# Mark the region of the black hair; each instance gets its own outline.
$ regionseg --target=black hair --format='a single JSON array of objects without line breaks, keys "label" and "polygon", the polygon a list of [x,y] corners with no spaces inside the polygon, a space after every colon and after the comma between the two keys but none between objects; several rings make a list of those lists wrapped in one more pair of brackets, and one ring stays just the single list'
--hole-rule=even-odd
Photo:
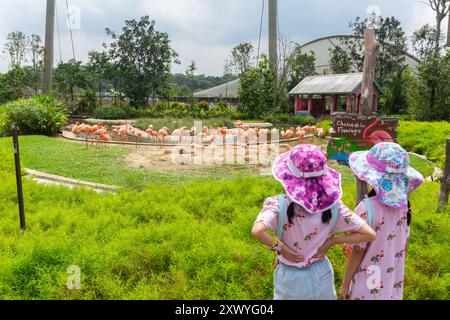
[{"label": "black hair", "polygon": [[[287,210],[288,219],[290,224],[293,224],[293,220],[295,216],[295,207],[299,205],[294,202],[291,202]],[[332,216],[332,213],[330,209],[328,209],[322,213],[322,223],[327,224],[329,224],[331,220]]]},{"label": "black hair", "polygon": [[[408,199],[408,204],[407,221],[407,225],[409,226],[411,222],[412,218],[412,214],[411,205],[410,201]],[[367,195],[368,198],[376,197],[376,192],[373,188]]]}]

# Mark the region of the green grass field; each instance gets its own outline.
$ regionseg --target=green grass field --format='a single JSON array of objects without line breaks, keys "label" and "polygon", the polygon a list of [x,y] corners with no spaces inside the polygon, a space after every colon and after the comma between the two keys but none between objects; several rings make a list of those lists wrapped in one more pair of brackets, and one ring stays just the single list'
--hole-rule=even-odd
[{"label": "green grass field", "polygon": [[[127,169],[119,160],[129,149],[114,148],[85,150],[84,146],[44,137],[21,137],[23,164],[43,171],[107,183],[127,185],[126,181],[142,174],[148,176],[139,182],[148,184],[139,191],[131,189],[112,195],[102,195],[86,190],[74,190],[40,185],[24,179],[25,204],[28,229],[20,233],[17,211],[15,181],[12,171],[11,139],[0,139],[0,256],[0,299],[272,299],[273,255],[251,237],[250,230],[265,198],[283,192],[281,187],[272,177],[261,177],[245,170],[232,174],[226,169],[195,177],[185,174],[172,177],[170,173],[159,178],[150,171],[142,173]],[[447,257],[450,247],[450,211],[435,213],[439,183],[426,183],[412,195],[413,218],[405,288],[405,299],[450,299],[450,261]],[[348,167],[335,166],[343,175],[344,201],[351,208],[355,207],[355,179]],[[341,247],[335,247],[329,255],[335,269],[337,286],[341,280],[346,259]],[[66,271],[71,264],[81,268],[81,290],[69,290],[66,285],[69,275]],[[132,178],[123,178],[121,174],[128,174]]]}]

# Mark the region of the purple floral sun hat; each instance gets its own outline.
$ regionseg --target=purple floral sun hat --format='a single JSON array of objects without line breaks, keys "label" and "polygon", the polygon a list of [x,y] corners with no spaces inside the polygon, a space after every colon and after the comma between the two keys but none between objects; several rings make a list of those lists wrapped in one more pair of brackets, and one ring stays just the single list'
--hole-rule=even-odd
[{"label": "purple floral sun hat", "polygon": [[409,155],[401,146],[395,143],[386,143],[376,144],[370,151],[356,152],[351,155],[349,159],[350,166],[352,170],[359,179],[368,183],[376,191],[377,195],[376,199],[387,206],[394,208],[404,208],[408,206],[408,195],[420,186],[424,180],[423,176],[413,168],[409,167]]},{"label": "purple floral sun hat", "polygon": [[305,144],[297,146],[290,151],[282,154],[275,160],[272,171],[274,176],[283,186],[287,194],[291,200],[300,205],[309,213],[319,213],[329,209],[335,205],[342,198],[341,179],[341,174],[327,166],[327,158],[319,147]]}]

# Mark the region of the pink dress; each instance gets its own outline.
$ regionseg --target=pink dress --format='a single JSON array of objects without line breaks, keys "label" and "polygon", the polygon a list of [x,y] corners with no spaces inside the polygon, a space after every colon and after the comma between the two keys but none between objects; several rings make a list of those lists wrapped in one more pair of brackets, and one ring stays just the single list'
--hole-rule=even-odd
[{"label": "pink dress", "polygon": [[[401,209],[396,209],[385,206],[372,197],[373,215],[373,227],[377,233],[377,237],[375,241],[371,243],[367,249],[367,244],[349,245],[351,247],[362,250],[367,250],[361,264],[356,274],[355,274],[349,296],[349,300],[401,300],[403,297],[405,258],[409,233],[409,228],[407,224],[407,208]],[[366,221],[368,220],[368,215],[364,202],[361,202],[354,212]]]},{"label": "pink dress", "polygon": [[[279,259],[283,264],[300,268],[307,267],[318,260],[312,258],[333,232],[357,232],[366,222],[351,211],[340,201],[339,204],[340,213],[334,230],[332,230],[333,226],[322,222],[322,213],[312,214],[306,213],[300,206],[296,206],[296,216],[293,220],[293,224],[290,224],[286,214],[284,229],[282,237],[283,242],[287,247],[303,256],[306,261],[299,263],[294,263],[279,255]],[[277,197],[270,197],[265,202],[263,208],[255,222],[261,222],[268,228],[275,232],[277,228],[278,222],[279,206]],[[291,201],[289,197],[285,196],[287,209]]]}]

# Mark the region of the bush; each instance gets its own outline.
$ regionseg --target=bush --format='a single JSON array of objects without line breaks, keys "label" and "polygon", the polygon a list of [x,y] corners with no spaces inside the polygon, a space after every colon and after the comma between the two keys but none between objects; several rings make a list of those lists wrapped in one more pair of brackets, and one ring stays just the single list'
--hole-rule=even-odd
[{"label": "bush", "polygon": [[123,119],[127,118],[127,114],[126,113],[121,107],[104,105],[99,107],[95,109],[93,116],[98,119],[111,120]]},{"label": "bush", "polygon": [[118,106],[120,108],[125,112],[127,120],[128,119],[137,118],[139,114],[138,110],[135,107],[127,105],[122,105]]},{"label": "bush", "polygon": [[290,124],[299,126],[314,125],[316,124],[316,121],[314,117],[307,115],[303,116],[293,116],[289,117],[288,122]]},{"label": "bush", "polygon": [[11,134],[11,127],[12,123],[16,123],[21,134],[34,134],[55,135],[61,128],[63,126],[67,124],[67,119],[69,112],[65,105],[52,97],[46,96],[37,96],[30,99],[20,99],[6,104],[0,107],[0,136],[7,136]]},{"label": "bush", "polygon": [[205,101],[201,101],[196,104],[196,109],[205,111],[205,112],[209,110],[209,103]]}]

